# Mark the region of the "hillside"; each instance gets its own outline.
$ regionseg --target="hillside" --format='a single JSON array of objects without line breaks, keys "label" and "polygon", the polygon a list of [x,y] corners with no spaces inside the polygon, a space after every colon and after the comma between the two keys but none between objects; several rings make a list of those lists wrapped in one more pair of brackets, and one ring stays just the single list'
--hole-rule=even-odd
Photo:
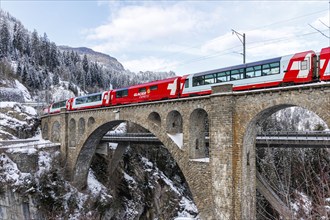
[{"label": "hillside", "polygon": [[124,67],[123,66],[116,58],[112,57],[109,55],[98,52],[95,51],[89,48],[83,47],[74,48],[67,46],[58,46],[59,50],[62,52],[70,52],[72,51],[82,57],[86,54],[88,59],[101,65],[106,68],[112,72],[121,72],[125,71]]},{"label": "hillside", "polygon": [[[121,63],[109,55],[100,53],[86,47],[72,48],[68,46],[58,46],[48,38],[46,33],[40,36],[37,30],[31,31],[27,30],[21,22],[6,12],[0,10],[0,66],[1,70],[0,81],[13,80],[17,80],[27,88],[31,95],[32,101],[42,100],[48,103],[60,99],[53,95],[52,89],[56,87],[62,88],[69,91],[76,96],[78,95],[106,90],[110,88],[119,88],[140,83],[169,77],[175,75],[173,72],[151,72],[149,71],[136,73],[126,70]],[[8,95],[8,88],[15,88],[6,83],[0,84],[0,94],[6,93],[0,97],[4,101],[13,101],[14,95]],[[61,97],[61,99],[66,98],[70,97]]]}]

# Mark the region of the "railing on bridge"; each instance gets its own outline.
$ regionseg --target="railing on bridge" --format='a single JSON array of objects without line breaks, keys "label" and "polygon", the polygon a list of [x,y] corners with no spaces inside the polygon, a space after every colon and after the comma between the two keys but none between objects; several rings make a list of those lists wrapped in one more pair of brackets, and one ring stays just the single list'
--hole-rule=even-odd
[{"label": "railing on bridge", "polygon": [[132,142],[136,143],[155,144],[161,144],[161,143],[158,138],[151,133],[108,133],[102,138],[102,142]]},{"label": "railing on bridge", "polygon": [[[330,148],[330,131],[311,131],[297,132],[291,131],[289,132],[270,132],[263,134],[258,134],[256,138],[256,146],[261,148],[264,147],[286,147],[309,148]],[[151,133],[108,133],[103,137],[102,142],[130,142],[150,144],[161,144],[157,137],[156,137]],[[209,132],[205,132],[205,139],[207,143],[209,140]]]},{"label": "railing on bridge", "polygon": [[32,148],[51,148],[60,147],[60,143],[56,143],[41,141],[38,139],[18,139],[16,140],[5,140],[0,141],[0,153],[9,149],[13,149]]},{"label": "railing on bridge", "polygon": [[262,134],[257,135],[256,139],[256,143],[257,147],[276,147],[311,148],[330,148],[330,131],[282,131],[280,132],[269,132]]}]

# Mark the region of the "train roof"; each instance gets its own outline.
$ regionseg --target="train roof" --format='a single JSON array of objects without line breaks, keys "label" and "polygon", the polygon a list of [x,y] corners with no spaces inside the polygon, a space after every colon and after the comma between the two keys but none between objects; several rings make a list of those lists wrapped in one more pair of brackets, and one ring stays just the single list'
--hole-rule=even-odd
[{"label": "train roof", "polygon": [[253,62],[245,64],[241,64],[233,66],[216,69],[192,74],[194,76],[200,76],[215,73],[227,71],[243,68],[245,68],[253,66],[262,65],[268,63],[277,62],[281,60],[281,57],[275,57],[277,58],[273,58],[260,61]]},{"label": "train roof", "polygon": [[100,92],[88,94],[82,96],[74,97],[77,98],[81,98],[88,97],[101,94],[105,92],[103,91],[104,92]]},{"label": "train roof", "polygon": [[137,88],[149,86],[157,85],[161,83],[171,82],[176,79],[181,77],[179,76],[175,76],[177,77],[166,78],[168,79],[157,80],[153,81],[140,84],[136,85],[129,86],[129,87],[114,89],[114,91],[119,91],[135,88]]}]

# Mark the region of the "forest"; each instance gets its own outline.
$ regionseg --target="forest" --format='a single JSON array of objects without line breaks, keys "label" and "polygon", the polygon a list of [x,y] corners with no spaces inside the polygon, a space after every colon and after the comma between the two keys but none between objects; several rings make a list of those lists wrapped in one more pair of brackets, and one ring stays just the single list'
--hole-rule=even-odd
[{"label": "forest", "polygon": [[56,86],[62,81],[68,81],[68,89],[78,95],[78,86],[85,93],[95,92],[105,90],[112,88],[119,88],[140,83],[174,76],[175,72],[150,72],[150,71],[135,73],[124,69],[120,63],[115,58],[109,57],[115,64],[113,66],[98,62],[91,56],[87,53],[83,54],[73,50],[64,50],[53,42],[51,42],[45,32],[41,37],[36,29],[32,33],[25,28],[22,23],[7,12],[0,10],[0,66],[4,73],[1,77],[4,79],[11,77],[16,78],[29,89],[31,94],[36,95],[41,91],[49,90],[51,86]]}]

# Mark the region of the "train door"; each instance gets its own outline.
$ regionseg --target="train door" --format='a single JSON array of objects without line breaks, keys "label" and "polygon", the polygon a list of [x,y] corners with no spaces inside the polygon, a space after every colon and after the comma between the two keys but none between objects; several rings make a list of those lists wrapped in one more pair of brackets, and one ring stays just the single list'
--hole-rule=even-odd
[{"label": "train door", "polygon": [[320,53],[319,62],[319,72],[320,80],[324,81],[329,80],[330,80],[330,47],[326,48],[323,48]]},{"label": "train door", "polygon": [[66,105],[66,109],[68,110],[72,110],[72,106],[73,104],[74,98],[71,98],[67,100]]},{"label": "train door", "polygon": [[190,75],[186,75],[180,78],[180,89],[179,96],[181,97],[185,97],[189,96],[189,91],[192,86],[190,77],[188,76]]},{"label": "train door", "polygon": [[110,106],[110,91],[106,91],[103,93],[102,100],[102,106]]}]

